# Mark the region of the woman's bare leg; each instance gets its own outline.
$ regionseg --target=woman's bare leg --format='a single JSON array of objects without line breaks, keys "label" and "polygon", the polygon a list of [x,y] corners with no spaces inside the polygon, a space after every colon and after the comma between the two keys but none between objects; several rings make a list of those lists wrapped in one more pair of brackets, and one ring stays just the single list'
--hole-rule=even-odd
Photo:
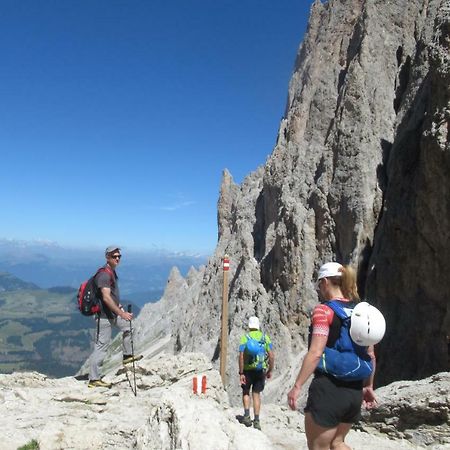
[{"label": "woman's bare leg", "polygon": [[332,440],[330,448],[333,450],[353,450],[347,445],[346,445],[344,441],[346,436],[350,430],[352,426],[352,424],[342,423],[340,423],[337,429],[336,434],[333,440]]},{"label": "woman's bare leg", "polygon": [[311,413],[305,413],[305,429],[307,440],[309,450],[329,450],[331,446],[331,443],[335,437],[338,427],[330,428],[325,428],[320,426],[315,423],[312,417]]}]

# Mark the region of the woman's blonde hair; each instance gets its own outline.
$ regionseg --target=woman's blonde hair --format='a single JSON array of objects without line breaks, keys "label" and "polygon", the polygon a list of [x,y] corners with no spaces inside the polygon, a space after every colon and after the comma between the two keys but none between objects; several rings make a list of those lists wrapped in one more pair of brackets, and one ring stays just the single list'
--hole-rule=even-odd
[{"label": "woman's blonde hair", "polygon": [[342,293],[344,297],[352,300],[359,301],[360,299],[358,292],[357,285],[357,279],[355,270],[350,266],[346,265],[348,266],[344,266],[339,270],[343,273],[341,277],[331,277],[329,278],[333,284],[340,286]]}]

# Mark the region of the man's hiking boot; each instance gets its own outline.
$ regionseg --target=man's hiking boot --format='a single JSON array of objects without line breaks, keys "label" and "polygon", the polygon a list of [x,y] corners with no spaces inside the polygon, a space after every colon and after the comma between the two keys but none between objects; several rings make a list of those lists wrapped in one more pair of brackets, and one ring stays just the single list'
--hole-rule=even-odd
[{"label": "man's hiking boot", "polygon": [[90,380],[88,384],[88,388],[102,387],[107,388],[111,388],[113,384],[109,383],[108,383],[100,379],[98,380]]},{"label": "man's hiking boot", "polygon": [[245,425],[247,427],[251,427],[252,425],[252,421],[250,417],[251,416],[244,416],[241,423]]},{"label": "man's hiking boot", "polygon": [[254,420],[253,423],[253,427],[256,429],[261,430],[261,428],[260,421],[258,420]]},{"label": "man's hiking boot", "polygon": [[123,364],[127,364],[141,360],[143,357],[143,355],[135,355],[137,356],[129,355],[124,355],[123,358]]}]

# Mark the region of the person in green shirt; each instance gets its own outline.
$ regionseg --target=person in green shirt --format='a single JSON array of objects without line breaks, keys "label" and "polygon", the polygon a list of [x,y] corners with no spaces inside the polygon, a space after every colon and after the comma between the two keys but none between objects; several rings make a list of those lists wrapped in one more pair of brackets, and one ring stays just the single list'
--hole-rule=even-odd
[{"label": "person in green shirt", "polygon": [[[244,416],[241,422],[248,427],[252,426],[257,429],[261,430],[260,419],[259,419],[261,404],[260,394],[264,389],[266,379],[271,379],[274,366],[274,357],[273,346],[269,336],[261,331],[258,317],[254,316],[250,317],[248,327],[250,331],[241,337],[239,349],[239,372],[244,411]],[[250,389],[252,393],[254,416],[253,423],[250,416]]]}]

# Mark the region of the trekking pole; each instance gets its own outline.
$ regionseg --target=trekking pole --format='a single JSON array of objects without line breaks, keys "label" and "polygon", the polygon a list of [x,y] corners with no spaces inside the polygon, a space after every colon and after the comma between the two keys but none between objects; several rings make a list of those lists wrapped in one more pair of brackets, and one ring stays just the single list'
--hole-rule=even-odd
[{"label": "trekking pole", "polygon": [[[135,371],[134,349],[133,337],[132,322],[130,319],[130,334],[131,342],[132,360],[133,372],[134,386],[134,391],[132,386],[132,388],[134,395],[137,396],[137,389]],[[128,313],[132,313],[132,305],[128,303]]]}]

